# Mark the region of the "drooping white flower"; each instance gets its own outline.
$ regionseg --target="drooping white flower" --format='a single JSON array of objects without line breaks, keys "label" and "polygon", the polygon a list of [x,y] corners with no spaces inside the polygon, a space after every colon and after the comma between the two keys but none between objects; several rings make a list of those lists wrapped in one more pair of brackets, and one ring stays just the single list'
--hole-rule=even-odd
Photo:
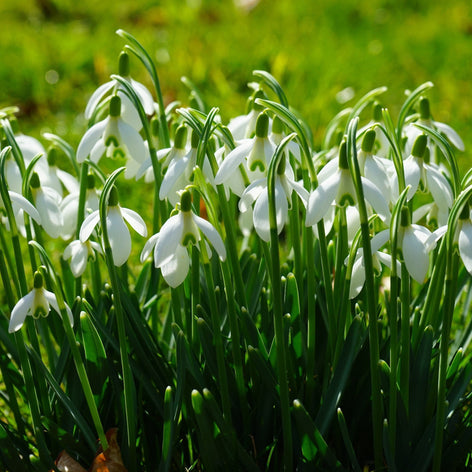
[{"label": "drooping white flower", "polygon": [[[114,89],[115,93],[121,98],[121,115],[124,121],[139,131],[143,126],[137,110],[132,102],[124,92],[120,83],[115,80],[112,80],[100,86],[93,94],[88,101],[85,111],[85,118],[90,119],[98,105],[107,94]],[[136,93],[141,103],[146,114],[150,116],[154,113],[154,101],[152,96],[148,89],[142,84],[136,81],[130,77],[129,66],[129,57],[127,53],[123,51],[120,55],[119,60],[119,75],[127,80]]]},{"label": "drooping white flower", "polygon": [[419,283],[423,283],[428,272],[429,266],[429,255],[436,245],[437,239],[437,235],[432,233],[426,228],[420,225],[411,223],[408,209],[403,209],[401,215],[401,221],[398,236],[398,247],[400,248],[401,256],[405,264],[407,270],[411,277]]},{"label": "drooping white flower", "polygon": [[[335,171],[330,168],[330,176],[327,178],[321,178],[321,171],[319,177],[320,184],[310,195],[308,201],[305,226],[311,226],[315,225],[328,214],[330,207],[334,203],[338,206],[355,205],[357,201],[356,193],[351,175],[348,167],[345,140],[340,147],[338,165]],[[368,179],[362,177],[362,184],[365,198],[384,222],[388,222],[390,217],[388,204],[385,198],[377,187]]]},{"label": "drooping white flower", "polygon": [[101,254],[102,252],[101,246],[97,242],[89,240],[82,242],[79,240],[74,240],[64,249],[63,257],[65,260],[70,259],[70,266],[72,273],[76,278],[81,276],[84,272],[89,259],[95,260],[97,252]]},{"label": "drooping white flower", "polygon": [[228,154],[223,161],[215,177],[215,185],[225,184],[237,193],[238,189],[231,186],[234,175],[238,172],[238,167],[242,165],[250,182],[263,178],[266,174],[269,165],[274,153],[276,146],[268,137],[269,127],[269,116],[265,113],[261,113],[258,117],[256,127],[256,134],[254,138],[242,140],[235,149]]},{"label": "drooping white flower", "polygon": [[[116,188],[113,188],[110,194],[107,211],[106,223],[107,227],[109,241],[115,266],[122,266],[128,259],[131,252],[131,234],[124,220],[139,234],[144,237],[148,236],[145,222],[139,214],[132,210],[119,206]],[[83,243],[89,239],[95,227],[100,222],[100,215],[98,210],[92,213],[86,218],[82,224],[79,235],[79,240]]]},{"label": "drooping white flower", "polygon": [[160,231],[148,240],[141,254],[142,263],[154,250],[154,264],[156,268],[160,268],[165,279],[171,287],[175,287],[184,281],[190,265],[188,253],[186,247],[190,244],[195,244],[201,240],[202,234],[216,250],[221,260],[226,260],[226,250],[222,238],[214,227],[206,220],[194,214],[191,210],[191,193],[186,189],[182,194],[180,211],[165,222]]},{"label": "drooping white flower", "polygon": [[[405,181],[406,186],[411,185],[407,195],[407,201],[411,200],[421,185],[424,190],[429,190],[434,201],[441,212],[447,212],[452,207],[453,201],[453,193],[450,184],[437,165],[426,163],[423,158],[425,154],[430,152],[427,149],[427,139],[426,135],[420,135],[416,140],[410,156],[403,162]],[[398,179],[395,174],[392,188],[398,195]]]},{"label": "drooping white flower", "polygon": [[[20,299],[13,309],[11,315],[9,325],[9,332],[12,333],[18,331],[22,326],[27,316],[30,315],[34,318],[45,317],[49,314],[51,307],[58,313],[60,313],[60,311],[55,294],[46,290],[43,286],[43,278],[40,272],[36,272],[34,276],[34,288],[26,295]],[[72,327],[74,322],[72,313],[69,307],[66,304],[66,310]]]},{"label": "drooping white flower", "polygon": [[[444,135],[459,151],[464,151],[465,147],[463,141],[455,130],[447,124],[435,121],[432,119],[429,100],[423,96],[419,102],[419,110],[420,116],[417,123],[437,131]],[[421,135],[423,131],[417,127],[416,127],[414,123],[410,123],[405,127],[404,134],[406,137],[405,150],[405,154],[410,155],[417,137]],[[434,143],[428,138],[428,146],[432,160],[434,158]]]},{"label": "drooping white flower", "polygon": [[51,147],[48,152],[47,160],[48,166],[47,172],[43,173],[43,175],[39,174],[41,181],[43,185],[52,188],[63,198],[63,186],[70,194],[79,192],[79,184],[76,178],[67,172],[64,171],[57,166],[58,151],[55,147]]},{"label": "drooping white flower", "polygon": [[[261,239],[267,242],[270,240],[269,199],[267,183],[267,177],[256,181],[249,185],[243,193],[239,202],[239,209],[244,215],[254,202],[253,215],[253,223],[257,233]],[[283,158],[276,175],[274,188],[276,213],[277,233],[280,234],[288,220],[288,212],[293,190],[299,195],[304,205],[306,205],[309,195],[307,190],[299,183],[294,181],[293,171]]]},{"label": "drooping white flower", "polygon": [[79,144],[77,151],[77,158],[78,162],[83,162],[89,155],[92,162],[97,163],[104,154],[110,158],[124,158],[128,161],[126,165],[125,178],[132,178],[136,173],[140,165],[146,159],[148,152],[145,147],[143,139],[137,130],[123,120],[120,115],[121,99],[115,94],[110,101],[110,113],[108,117],[97,123],[87,130]]},{"label": "drooping white flower", "polygon": [[[164,171],[167,169],[171,162],[179,162],[181,165],[181,160],[186,156],[188,151],[187,144],[187,127],[184,125],[180,125],[176,130],[174,142],[170,147],[158,150],[156,154],[157,159],[161,162],[161,166]],[[144,174],[145,178],[145,182],[154,182],[154,176],[151,157],[148,152],[147,158],[142,163],[138,169],[135,176],[136,180],[140,179]]]},{"label": "drooping white flower", "polygon": [[51,238],[57,238],[61,235],[63,224],[63,217],[60,209],[61,197],[54,189],[41,185],[38,174],[33,173],[30,183],[31,185],[31,190],[34,202],[40,216],[42,227]]}]

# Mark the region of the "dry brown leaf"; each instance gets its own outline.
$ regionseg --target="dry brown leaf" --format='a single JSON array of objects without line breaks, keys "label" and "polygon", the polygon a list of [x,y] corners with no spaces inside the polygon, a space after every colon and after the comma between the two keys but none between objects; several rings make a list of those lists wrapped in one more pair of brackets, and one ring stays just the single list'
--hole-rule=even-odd
[{"label": "dry brown leaf", "polygon": [[113,428],[107,431],[106,435],[108,443],[108,448],[104,451],[98,453],[93,462],[89,472],[127,472],[122,460],[121,452],[117,440],[117,428]]},{"label": "dry brown leaf", "polygon": [[55,464],[58,470],[62,472],[87,472],[85,468],[84,468],[74,459],[65,451],[62,451],[56,459]]}]

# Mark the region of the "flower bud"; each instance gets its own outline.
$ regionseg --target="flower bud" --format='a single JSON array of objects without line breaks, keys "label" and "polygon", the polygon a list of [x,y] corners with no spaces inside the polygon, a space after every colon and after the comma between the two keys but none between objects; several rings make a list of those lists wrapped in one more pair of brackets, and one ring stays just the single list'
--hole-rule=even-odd
[{"label": "flower bud", "polygon": [[129,77],[130,74],[129,57],[128,53],[126,51],[122,51],[120,54],[119,59],[119,75],[123,77]]}]

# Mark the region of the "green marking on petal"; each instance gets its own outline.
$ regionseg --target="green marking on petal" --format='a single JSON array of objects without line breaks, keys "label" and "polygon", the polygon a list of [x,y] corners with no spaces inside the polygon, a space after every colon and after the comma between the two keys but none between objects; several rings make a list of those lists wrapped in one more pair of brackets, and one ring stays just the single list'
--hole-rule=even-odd
[{"label": "green marking on petal", "polygon": [[181,245],[185,247],[188,246],[190,244],[195,245],[197,241],[193,233],[186,233],[183,238],[182,241]]},{"label": "green marking on petal", "polygon": [[105,146],[108,147],[112,146],[113,145],[115,147],[119,147],[119,143],[118,139],[114,136],[110,135],[112,136],[108,136],[105,142]]},{"label": "green marking on petal", "polygon": [[126,156],[122,149],[120,148],[116,148],[113,152],[113,158],[125,158]]},{"label": "green marking on petal", "polygon": [[250,166],[250,171],[254,172],[258,167],[262,172],[265,171],[265,165],[262,161],[258,160],[256,160],[252,162]]}]

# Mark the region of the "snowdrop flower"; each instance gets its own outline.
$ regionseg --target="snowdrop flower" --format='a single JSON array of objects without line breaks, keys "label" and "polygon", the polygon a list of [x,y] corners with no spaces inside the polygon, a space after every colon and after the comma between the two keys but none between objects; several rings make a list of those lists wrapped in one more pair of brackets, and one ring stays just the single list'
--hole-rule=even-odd
[{"label": "snowdrop flower", "polygon": [[390,173],[394,171],[393,164],[390,160],[374,155],[373,150],[376,138],[376,130],[370,129],[365,134],[362,142],[361,149],[358,154],[359,165],[361,174],[367,179],[371,181],[381,192],[387,201],[390,201],[392,196],[390,180]]},{"label": "snowdrop flower", "polygon": [[64,260],[70,259],[70,266],[72,273],[76,278],[81,276],[84,272],[89,259],[95,260],[97,252],[101,254],[102,250],[99,244],[96,242],[88,240],[84,242],[77,240],[73,240],[65,249],[63,255]]},{"label": "snowdrop flower", "polygon": [[125,172],[125,178],[130,178],[134,176],[138,167],[136,163],[140,164],[145,160],[147,153],[142,137],[137,130],[123,120],[120,114],[121,100],[119,96],[113,95],[110,101],[110,115],[87,130],[79,144],[77,152],[77,160],[79,163],[84,161],[89,155],[92,162],[97,163],[104,154],[110,158],[116,158],[120,157],[124,158],[128,161]]},{"label": "snowdrop flower", "polygon": [[48,151],[47,159],[48,169],[43,176],[39,175],[43,185],[52,188],[63,198],[63,186],[70,193],[77,193],[79,190],[79,184],[76,178],[70,174],[58,168],[56,163],[57,163],[58,152],[57,148],[53,146]]},{"label": "snowdrop flower", "polygon": [[[243,214],[248,211],[254,202],[253,217],[254,228],[261,239],[267,242],[270,240],[269,199],[267,183],[267,177],[256,181],[249,185],[244,192],[239,202],[239,209]],[[309,196],[308,192],[301,184],[294,181],[293,171],[290,166],[286,164],[286,158],[282,158],[275,180],[275,198],[277,229],[277,233],[280,234],[288,220],[288,212],[293,190],[297,193],[305,206]]]},{"label": "snowdrop flower", "polygon": [[[372,259],[374,271],[378,274],[380,274],[382,269],[381,264],[391,268],[391,256],[379,250],[388,242],[391,230],[387,229],[378,233],[372,238],[371,243]],[[365,272],[363,248],[359,248],[356,254],[355,261],[353,265],[349,291],[349,298],[352,299],[356,297],[361,291],[365,282]],[[397,264],[397,273],[399,277],[401,273],[400,262],[396,260]]]},{"label": "snowdrop flower", "polygon": [[[16,224],[17,227],[23,236],[27,235],[26,234],[24,220],[24,213],[28,214],[28,215],[40,225],[41,225],[41,219],[40,215],[34,206],[25,198],[20,194],[13,191],[8,191]],[[2,220],[6,225],[9,230],[9,224],[8,219],[5,215]],[[4,209],[5,207],[2,197],[0,195],[0,209]]]},{"label": "snowdrop flower", "polygon": [[154,251],[154,264],[156,268],[160,268],[167,283],[172,287],[178,286],[185,280],[190,266],[188,253],[186,247],[190,244],[195,244],[200,241],[202,233],[216,250],[222,261],[226,259],[226,250],[222,238],[214,227],[206,220],[193,214],[191,210],[191,193],[186,189],[181,196],[180,211],[166,221],[159,232],[151,237],[145,245],[141,254],[141,262],[145,261],[148,256]]},{"label": "snowdrop flower", "polygon": [[[110,245],[115,266],[122,266],[128,259],[131,252],[131,235],[125,221],[126,220],[133,229],[143,237],[147,237],[147,229],[144,221],[139,214],[132,210],[120,207],[118,200],[118,194],[115,187],[111,190],[108,204],[106,222],[109,240]],[[100,221],[100,214],[98,209],[87,217],[82,224],[79,235],[79,240],[83,243],[89,239],[94,229]]]},{"label": "snowdrop flower", "polygon": [[[168,148],[163,148],[158,151],[156,156],[159,161],[162,161],[162,168],[167,169],[171,162],[180,162],[187,154],[187,127],[184,125],[180,125],[176,130],[174,142],[172,146]],[[136,173],[136,181],[144,175],[145,177],[145,182],[154,182],[154,177],[151,158],[148,151],[148,156],[142,163]]]},{"label": "snowdrop flower", "polygon": [[254,102],[258,98],[265,98],[264,94],[262,90],[258,90],[248,99],[248,110],[247,114],[236,117],[230,120],[228,124],[228,128],[235,140],[243,140],[251,137],[255,131],[256,127],[256,123],[259,115],[263,110],[263,107]]},{"label": "snowdrop flower", "polygon": [[400,249],[400,253],[407,270],[411,277],[419,283],[423,283],[428,272],[429,266],[429,254],[435,247],[437,240],[437,235],[431,232],[425,227],[411,223],[410,215],[408,209],[404,208],[401,213],[401,220],[398,237],[398,246]]},{"label": "snowdrop flower", "polygon": [[[340,147],[338,163],[337,169],[327,179],[321,179],[321,172],[319,178],[320,184],[309,196],[306,215],[306,226],[312,226],[317,224],[328,212],[333,202],[338,206],[355,205],[357,201],[356,193],[351,175],[348,167],[346,145],[344,140]],[[389,218],[389,210],[387,201],[378,188],[370,181],[362,176],[362,182],[365,198],[378,214],[384,222],[388,222]]]},{"label": "snowdrop flower", "polygon": [[[272,122],[272,128],[271,132],[269,136],[270,139],[277,147],[285,137],[284,129],[285,127],[283,122],[276,114]],[[300,147],[297,142],[291,140],[286,146],[285,154],[288,157],[287,151],[292,154],[295,158],[297,162],[301,162],[301,154]]]},{"label": "snowdrop flower", "polygon": [[[464,151],[465,147],[463,141],[455,130],[447,124],[435,121],[431,118],[430,104],[428,98],[422,97],[419,102],[419,110],[420,116],[417,122],[418,123],[430,128],[436,130],[442,134],[460,151]],[[405,146],[405,154],[409,155],[412,150],[417,137],[424,132],[421,130],[412,123],[410,123],[405,129],[405,135],[407,139]],[[434,149],[432,143],[429,141],[428,146],[431,156],[434,157]]]},{"label": "snowdrop flower", "polygon": [[54,189],[41,185],[38,174],[34,171],[30,182],[33,199],[36,207],[40,216],[42,227],[51,238],[57,238],[61,235],[63,224],[63,217],[60,209],[61,197]]},{"label": "snowdrop flower", "polygon": [[[74,235],[77,228],[77,221],[79,202],[79,190],[75,193],[72,193],[66,196],[61,202],[60,207],[63,217],[63,225],[61,234],[62,238],[66,240],[70,238]],[[95,177],[90,173],[87,177],[87,187],[85,197],[85,214],[88,214],[99,209],[99,197],[95,187]]]},{"label": "snowdrop flower", "polygon": [[[470,210],[470,206],[466,203],[458,220],[455,238],[460,257],[467,271],[472,275],[472,223]],[[439,227],[437,231],[442,231],[444,234],[447,229],[447,226]]]},{"label": "snowdrop flower", "polygon": [[[92,116],[94,111],[107,93],[114,89],[116,93],[121,99],[121,115],[124,121],[139,131],[142,127],[141,119],[133,103],[121,89],[121,85],[116,80],[111,80],[98,88],[92,95],[87,104],[85,111],[85,117],[88,121]],[[130,77],[129,56],[124,50],[120,55],[119,60],[119,75],[128,81],[136,93],[141,103],[146,114],[151,116],[154,112],[154,101],[152,96],[148,89],[142,84],[134,80]]]},{"label": "snowdrop flower", "polygon": [[[429,155],[429,151],[427,148],[427,139],[426,135],[422,134],[416,140],[410,156],[403,163],[406,186],[411,185],[411,187],[406,198],[411,201],[421,183],[423,188],[429,190],[440,211],[447,213],[452,206],[453,202],[453,193],[449,182],[437,166],[425,162],[424,156]],[[394,176],[393,187],[398,194],[398,177]]]},{"label": "snowdrop flower", "polygon": [[[21,298],[12,310],[9,326],[9,332],[12,333],[18,331],[22,326],[27,316],[30,315],[34,318],[45,317],[49,314],[51,307],[58,313],[60,313],[60,311],[55,294],[46,290],[43,286],[43,277],[40,272],[36,272],[34,276],[34,289],[25,296]],[[70,309],[66,304],[66,310],[72,327],[74,320]]]},{"label": "snowdrop flower", "polygon": [[238,167],[242,164],[251,183],[266,176],[265,175],[275,150],[275,144],[268,138],[269,124],[269,116],[265,113],[261,113],[258,117],[256,127],[256,134],[254,138],[244,140],[233,150],[229,153],[223,161],[215,177],[215,185],[226,184],[234,191],[238,191],[230,185],[234,175],[238,171]]}]

